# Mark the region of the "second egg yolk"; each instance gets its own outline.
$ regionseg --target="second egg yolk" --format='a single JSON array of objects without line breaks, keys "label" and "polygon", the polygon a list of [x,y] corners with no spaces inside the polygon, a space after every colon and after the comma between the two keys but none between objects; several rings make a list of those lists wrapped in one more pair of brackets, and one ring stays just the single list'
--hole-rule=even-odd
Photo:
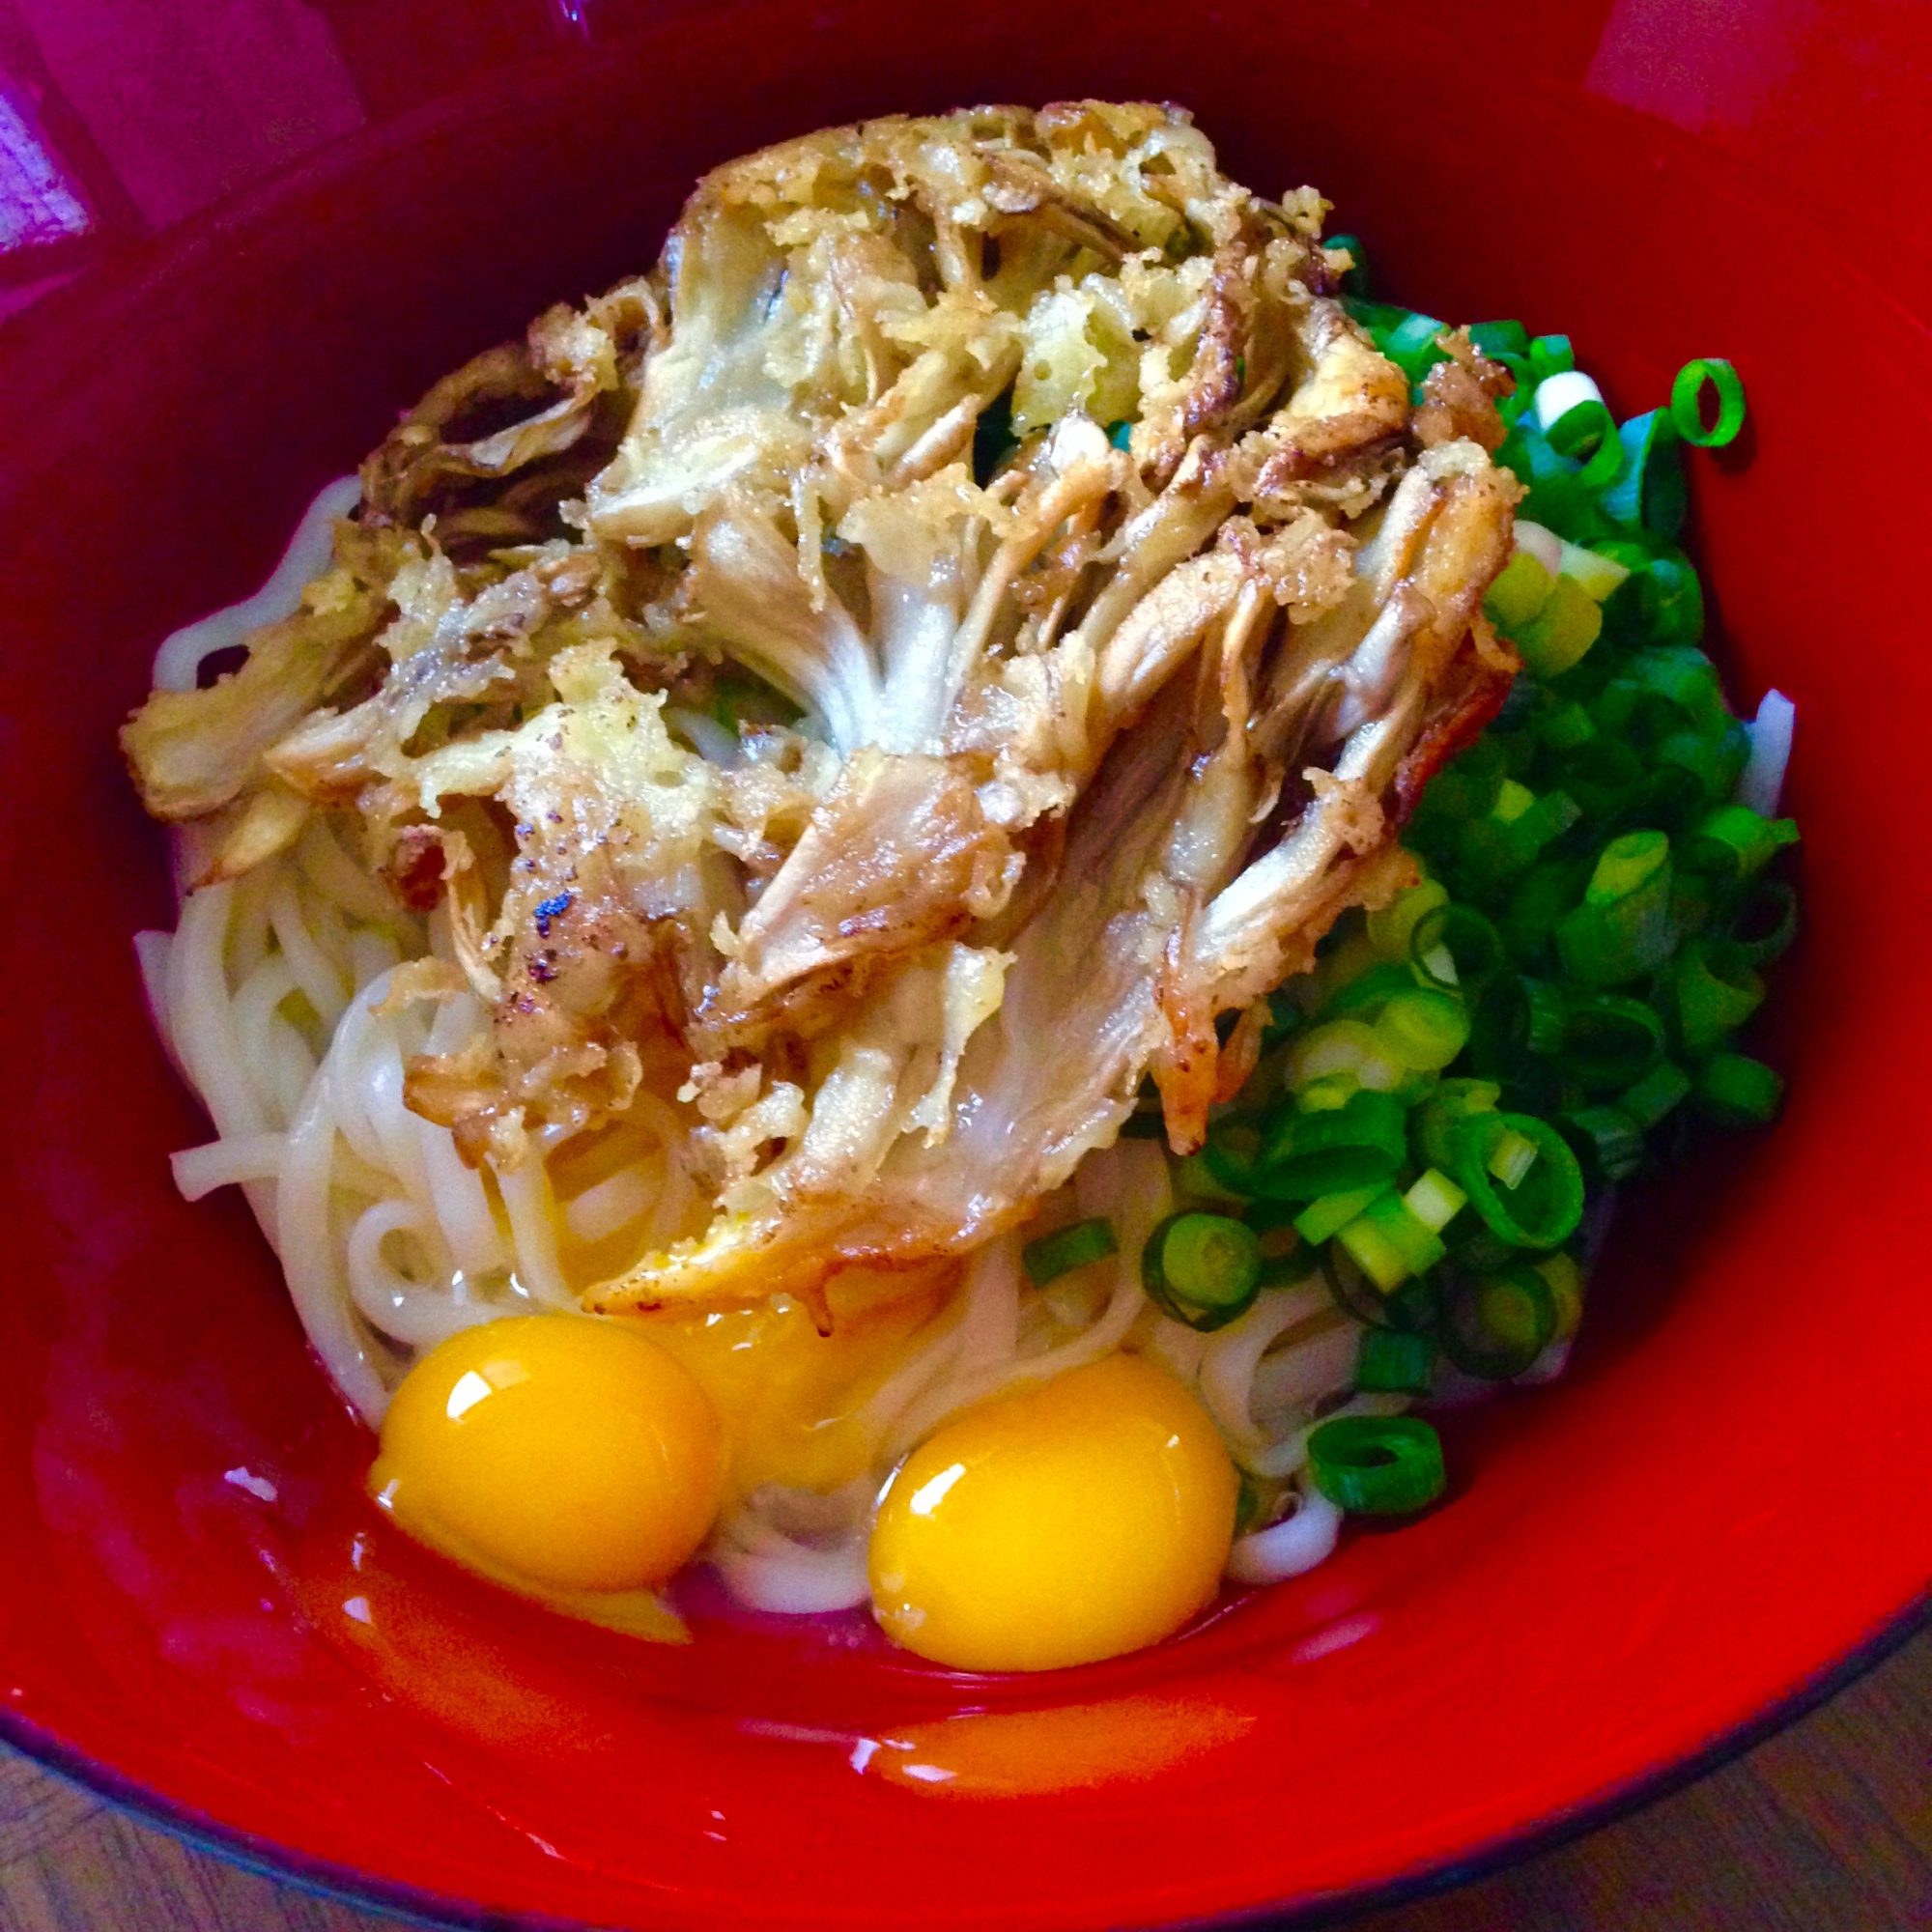
[{"label": "second egg yolk", "polygon": [[980,1671],[1043,1669],[1097,1661],[1155,1642],[1179,1629],[1213,1598],[1232,1542],[1238,1481],[1225,1447],[1201,1405],[1172,1378],[1135,1356],[1116,1355],[1067,1372],[1037,1387],[984,1403],[935,1433],[902,1463],[882,1503],[870,1547],[869,1571],[875,1614],[888,1635],[921,1655],[952,1667]]}]

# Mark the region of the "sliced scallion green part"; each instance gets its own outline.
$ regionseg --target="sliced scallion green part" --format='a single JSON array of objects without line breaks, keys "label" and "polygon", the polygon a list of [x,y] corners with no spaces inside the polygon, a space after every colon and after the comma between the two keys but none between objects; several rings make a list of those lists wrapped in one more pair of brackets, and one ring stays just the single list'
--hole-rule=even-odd
[{"label": "sliced scallion green part", "polygon": [[1665,1040],[1664,1024],[1654,1009],[1643,1002],[1613,995],[1586,995],[1571,1000],[1562,1045],[1556,1059],[1561,1071],[1595,1093],[1627,1087],[1641,1078],[1662,1058]]},{"label": "sliced scallion green part", "polygon": [[[1487,1112],[1468,1115],[1449,1131],[1453,1158],[1445,1164],[1492,1233],[1510,1245],[1542,1249],[1556,1247],[1569,1238],[1580,1221],[1584,1199],[1583,1175],[1573,1151],[1558,1131],[1544,1120],[1520,1113]],[[1491,1161],[1500,1153],[1506,1167],[1520,1174],[1515,1187],[1499,1183]],[[1530,1142],[1536,1158],[1524,1167],[1515,1150],[1519,1141]]]},{"label": "sliced scallion green part", "polygon": [[[1506,950],[1494,925],[1478,911],[1457,902],[1428,911],[1417,923],[1411,937],[1411,959],[1415,966],[1435,984],[1456,986],[1472,995],[1492,980],[1506,963]],[[1446,955],[1450,974],[1444,974],[1442,956]]]},{"label": "sliced scallion green part", "polygon": [[1618,1106],[1605,1104],[1570,1109],[1559,1117],[1558,1123],[1587,1170],[1605,1182],[1616,1182],[1632,1177],[1641,1168],[1644,1151],[1643,1133],[1637,1123]]},{"label": "sliced scallion green part", "polygon": [[1485,593],[1484,613],[1506,635],[1511,635],[1534,618],[1551,595],[1555,580],[1544,564],[1527,551],[1518,549]]},{"label": "sliced scallion green part", "polygon": [[1662,1058],[1646,1074],[1617,1096],[1616,1105],[1642,1129],[1648,1130],[1668,1115],[1691,1092],[1690,1078],[1673,1062]]},{"label": "sliced scallion green part", "polygon": [[1508,1129],[1492,1139],[1485,1163],[1487,1172],[1511,1190],[1519,1189],[1538,1157],[1539,1150],[1535,1142],[1516,1129]]},{"label": "sliced scallion green part", "polygon": [[1492,357],[1503,355],[1527,357],[1530,342],[1526,327],[1518,320],[1504,320],[1469,326],[1468,334],[1474,346]]},{"label": "sliced scallion green part", "polygon": [[1661,832],[1643,829],[1612,840],[1600,856],[1584,894],[1584,903],[1556,923],[1555,938],[1566,975],[1571,980],[1594,987],[1621,984],[1657,969],[1671,954],[1677,938],[1670,917],[1671,867],[1668,838]]},{"label": "sliced scallion green part", "polygon": [[1197,1330],[1212,1331],[1235,1320],[1252,1304],[1259,1290],[1263,1261],[1259,1237],[1251,1228],[1228,1216],[1190,1210],[1168,1216],[1152,1231],[1142,1252],[1142,1279],[1149,1297],[1170,1317]]},{"label": "sliced scallion green part", "polygon": [[1580,1320],[1585,1287],[1584,1272],[1572,1255],[1559,1250],[1531,1264],[1549,1289],[1556,1310],[1556,1325],[1552,1340],[1561,1342],[1575,1335]]},{"label": "sliced scallion green part", "polygon": [[1035,1288],[1041,1288],[1068,1272],[1118,1253],[1118,1243],[1111,1221],[1103,1217],[1086,1219],[1027,1243],[1022,1250],[1022,1264]]},{"label": "sliced scallion green part", "polygon": [[1315,1112],[1287,1111],[1267,1129],[1257,1178],[1258,1190],[1275,1199],[1313,1201],[1324,1195],[1384,1183],[1393,1178],[1406,1153],[1406,1108],[1392,1094],[1363,1089],[1352,1094],[1341,1107]]},{"label": "sliced scallion green part", "polygon": [[1294,1091],[1335,1074],[1347,1074],[1360,1087],[1385,1093],[1401,1083],[1403,1070],[1387,1054],[1372,1027],[1352,1017],[1326,1021],[1301,1033],[1289,1046],[1284,1071],[1287,1086]]},{"label": "sliced scallion green part", "polygon": [[1713,1054],[1697,1070],[1695,1092],[1699,1107],[1722,1124],[1734,1126],[1765,1125],[1775,1119],[1781,1101],[1783,1087],[1782,1077],[1763,1062],[1732,1051]]},{"label": "sliced scallion green part", "polygon": [[1445,1257],[1446,1249],[1438,1236],[1410,1210],[1403,1197],[1391,1190],[1378,1194],[1357,1217],[1340,1230],[1335,1238],[1385,1295],[1412,1275],[1422,1273]]},{"label": "sliced scallion green part", "polygon": [[1524,975],[1520,983],[1524,999],[1525,1022],[1525,1043],[1529,1052],[1540,1057],[1553,1057],[1561,1051],[1568,1036],[1570,1012],[1570,994],[1560,985]]},{"label": "sliced scallion green part", "polygon": [[1402,1198],[1409,1211],[1430,1230],[1439,1233],[1466,1204],[1466,1194],[1438,1168],[1427,1168]]},{"label": "sliced scallion green part", "polygon": [[1376,1032],[1387,1050],[1404,1065],[1419,1071],[1438,1071],[1456,1060],[1467,1040],[1471,1027],[1464,1002],[1447,991],[1411,984],[1390,996],[1376,1022]]},{"label": "sliced scallion green part", "polygon": [[1714,1051],[1755,1011],[1765,996],[1764,982],[1758,973],[1740,956],[1736,949],[1706,940],[1687,943],[1672,963],[1670,981],[1679,1037],[1688,1056],[1694,1061]]},{"label": "sliced scallion green part", "polygon": [[1507,634],[1534,676],[1544,679],[1555,678],[1571,668],[1587,653],[1603,630],[1604,620],[1602,606],[1572,577],[1558,576],[1548,598],[1533,617]]},{"label": "sliced scallion green part", "polygon": [[1550,334],[1536,337],[1529,342],[1527,352],[1531,366],[1539,383],[1547,380],[1552,375],[1568,372],[1576,367],[1572,341],[1567,335]]},{"label": "sliced scallion green part", "polygon": [[1405,966],[1409,961],[1415,927],[1426,916],[1449,903],[1450,894],[1439,881],[1428,879],[1399,894],[1390,903],[1367,914],[1366,929],[1370,943],[1383,961]]},{"label": "sliced scallion green part", "polygon": [[1430,1335],[1371,1326],[1363,1329],[1358,1349],[1355,1385],[1360,1391],[1427,1395],[1433,1383],[1436,1343]]},{"label": "sliced scallion green part", "polygon": [[1440,1496],[1447,1483],[1439,1437],[1431,1426],[1415,1417],[1333,1417],[1311,1432],[1308,1442],[1311,1475],[1321,1493],[1344,1510],[1368,1514],[1402,1514],[1420,1509]]},{"label": "sliced scallion green part", "polygon": [[1631,574],[1631,567],[1600,548],[1586,548],[1565,541],[1562,553],[1562,574],[1571,577],[1599,604],[1605,603]]},{"label": "sliced scallion green part", "polygon": [[1782,955],[1795,940],[1798,928],[1797,894],[1785,880],[1762,879],[1756,881],[1732,922],[1728,940],[1739,958],[1748,965],[1761,968]]},{"label": "sliced scallion green part", "polygon": [[1440,1339],[1443,1352],[1463,1372],[1490,1380],[1509,1379],[1529,1368],[1556,1333],[1558,1314],[1549,1284],[1535,1267],[1517,1262],[1494,1273],[1457,1284],[1445,1302]]},{"label": "sliced scallion green part", "polygon": [[1800,840],[1796,822],[1788,818],[1769,820],[1743,804],[1726,804],[1708,814],[1685,841],[1684,864],[1728,880],[1753,877],[1780,850]]},{"label": "sliced scallion green part", "polygon": [[1501,1085],[1492,1080],[1461,1078],[1444,1080],[1415,1113],[1415,1135],[1421,1157],[1432,1167],[1452,1173],[1456,1154],[1452,1139],[1457,1125],[1473,1115],[1494,1112],[1501,1098]]},{"label": "sliced scallion green part", "polygon": [[[1743,427],[1747,412],[1743,384],[1733,365],[1725,358],[1694,358],[1681,369],[1673,382],[1669,408],[1672,422],[1682,440],[1697,447],[1722,447],[1733,441]],[[1716,414],[1708,426],[1704,419],[1703,392],[1707,384],[1716,392]]]},{"label": "sliced scallion green part", "polygon": [[1340,1018],[1352,1018],[1374,1025],[1390,995],[1414,986],[1413,976],[1405,965],[1384,959],[1364,972],[1338,984],[1319,1010],[1318,1023]]},{"label": "sliced scallion green part", "polygon": [[1327,1241],[1355,1217],[1383,1190],[1379,1184],[1321,1196],[1311,1203],[1293,1219],[1294,1230],[1306,1243],[1316,1245]]},{"label": "sliced scallion green part", "polygon": [[1624,422],[1618,432],[1624,459],[1619,472],[1599,498],[1603,513],[1614,523],[1632,530],[1646,530],[1673,539],[1682,527],[1689,500],[1677,433],[1668,412],[1657,410]]}]

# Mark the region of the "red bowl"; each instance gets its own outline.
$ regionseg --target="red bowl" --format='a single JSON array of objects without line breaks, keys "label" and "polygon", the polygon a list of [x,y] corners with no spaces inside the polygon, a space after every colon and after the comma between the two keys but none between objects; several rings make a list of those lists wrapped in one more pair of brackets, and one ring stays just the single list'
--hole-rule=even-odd
[{"label": "red bowl", "polygon": [[[37,258],[77,278],[7,324],[0,475],[9,645],[0,664],[7,969],[19,1027],[1,1061],[16,1249],[0,1317],[0,1725],[27,1748],[233,1850],[429,1915],[494,1924],[1074,1927],[1158,1923],[1382,1894],[1590,1820],[1803,1703],[1921,1614],[1932,1565],[1932,1303],[1923,1219],[1932,904],[1917,844],[1932,663],[1903,604],[1932,554],[1932,249],[1927,249],[1932,15],[1900,6],[1424,5],[1226,10],[981,1],[928,36],[889,4],[663,9],[477,7],[335,0],[319,14],[263,4],[300,31],[268,56],[217,48],[238,72],[270,69],[318,139],[338,98],[376,124],[172,229],[168,218],[275,153],[181,120],[180,49],[37,8],[41,39],[0,43],[91,198],[98,240]],[[1457,1420],[1453,1500],[1400,1533],[1355,1535],[1331,1564],[1153,1652],[1040,1680],[962,1680],[889,1653],[860,1620],[793,1624],[719,1612],[684,1652],[628,1644],[497,1597],[368,1529],[355,1501],[367,1445],[309,1359],[270,1255],[237,1204],[183,1205],[163,1156],[206,1131],[149,1035],[128,936],[170,917],[160,843],[133,805],[112,741],[163,632],[257,583],[309,493],[352,465],[428,381],[536,311],[642,265],[699,171],[762,140],[870,111],[1087,92],[1184,98],[1238,175],[1267,191],[1312,178],[1371,244],[1391,289],[1443,314],[1569,329],[1617,405],[1647,408],[1689,355],[1733,356],[1754,405],[1746,441],[1694,467],[1694,518],[1735,699],[1795,696],[1808,928],[1764,1024],[1792,1086],[1782,1125],[1631,1197],[1570,1378]]]}]

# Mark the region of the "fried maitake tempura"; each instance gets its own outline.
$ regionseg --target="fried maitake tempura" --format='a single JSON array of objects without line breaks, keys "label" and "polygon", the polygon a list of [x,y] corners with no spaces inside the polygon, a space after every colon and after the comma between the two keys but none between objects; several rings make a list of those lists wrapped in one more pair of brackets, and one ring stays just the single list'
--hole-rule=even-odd
[{"label": "fried maitake tempura", "polygon": [[596,1310],[821,1293],[833,1269],[960,1252],[1017,1220],[1118,1131],[1151,1075],[1174,1148],[1191,1149],[1250,1061],[1264,999],[1350,904],[1381,902],[1410,876],[1394,837],[1427,776],[1493,714],[1516,665],[1481,617],[1482,594],[1510,553],[1516,483],[1490,462],[1501,372],[1458,341],[1455,388],[1420,400],[1343,309],[1314,190],[1269,204],[1220,175],[1208,141],[1175,108],[1085,102],[833,128],[728,164],[698,185],[651,274],[537,324],[439,384],[364,465],[362,500],[297,615],[255,634],[245,667],[204,692],[156,694],[127,727],[126,750],[152,811],[200,825],[211,877],[246,871],[327,810],[407,901],[446,900],[456,961],[495,1021],[472,1050],[412,1065],[409,1104],[452,1129],[467,1159],[506,1169],[650,1097],[674,1109],[711,1196],[688,1238],[587,1293]]}]

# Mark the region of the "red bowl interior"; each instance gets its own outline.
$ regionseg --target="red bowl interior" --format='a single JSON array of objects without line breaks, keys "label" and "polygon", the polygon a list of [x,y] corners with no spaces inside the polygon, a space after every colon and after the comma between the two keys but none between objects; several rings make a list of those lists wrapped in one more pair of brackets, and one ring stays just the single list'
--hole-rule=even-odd
[{"label": "red bowl interior", "polygon": [[[1920,1604],[1932,1570],[1932,1308],[1921,1219],[1932,903],[1916,851],[1932,667],[1900,593],[1932,559],[1932,339],[1926,161],[1911,143],[1932,95],[1932,21],[1920,10],[1854,6],[1828,45],[1787,3],[1686,17],[1663,5],[1213,9],[981,4],[927,36],[900,7],[862,4],[667,12],[580,43],[505,5],[472,27],[464,58],[520,57],[90,274],[9,326],[0,482],[8,553],[0,709],[6,970],[18,1024],[2,1057],[14,1252],[0,1320],[0,1729],[233,1844],[427,1910],[640,1925],[1073,1927],[1169,1921],[1359,1891],[1461,1861],[1630,1791],[1792,1697]],[[961,1680],[889,1653],[859,1619],[797,1624],[717,1611],[683,1652],[624,1643],[494,1596],[370,1528],[355,1499],[368,1446],[309,1360],[270,1255],[237,1203],[181,1204],[163,1156],[206,1132],[149,1035],[128,935],[170,918],[160,843],[133,805],[112,741],[163,632],[257,583],[312,490],[351,466],[427,382],[535,312],[645,264],[697,172],[762,140],[870,111],[1087,92],[1185,99],[1237,175],[1268,192],[1312,178],[1371,244],[1388,289],[1445,315],[1567,329],[1617,406],[1649,407],[1689,355],[1732,355],[1754,406],[1745,440],[1693,466],[1694,524],[1734,699],[1793,694],[1808,928],[1763,1026],[1792,1083],[1783,1124],[1630,1197],[1570,1378],[1453,1421],[1453,1499],[1412,1528],[1354,1536],[1332,1564],[1152,1653],[1038,1680]],[[326,9],[381,106],[431,94],[418,27],[453,9]]]}]

